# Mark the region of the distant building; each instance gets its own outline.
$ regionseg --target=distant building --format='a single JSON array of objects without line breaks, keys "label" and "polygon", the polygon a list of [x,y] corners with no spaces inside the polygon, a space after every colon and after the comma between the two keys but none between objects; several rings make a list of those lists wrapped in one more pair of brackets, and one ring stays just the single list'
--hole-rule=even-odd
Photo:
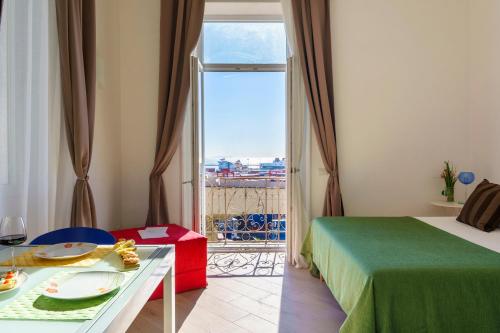
[{"label": "distant building", "polygon": [[205,168],[206,176],[211,177],[277,177],[282,177],[286,176],[286,162],[285,158],[276,158],[271,162],[261,163],[252,168],[247,164],[243,164],[240,159],[233,162],[229,161],[224,158],[220,158],[217,163],[217,167],[207,165]]},{"label": "distant building", "polygon": [[241,172],[243,171],[244,167],[244,166],[240,160],[238,160],[234,163],[235,169],[236,171]]},{"label": "distant building", "polygon": [[260,170],[263,171],[283,170],[286,168],[285,159],[275,158],[273,162],[269,163],[260,163]]},{"label": "distant building", "polygon": [[236,169],[235,165],[233,163],[226,160],[224,159],[226,158],[223,158],[218,161],[218,171],[221,172],[234,172]]}]

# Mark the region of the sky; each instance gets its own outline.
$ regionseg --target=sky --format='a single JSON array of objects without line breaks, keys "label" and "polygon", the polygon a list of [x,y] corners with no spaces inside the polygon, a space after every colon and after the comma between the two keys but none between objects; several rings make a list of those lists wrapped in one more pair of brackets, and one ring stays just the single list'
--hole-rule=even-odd
[{"label": "sky", "polygon": [[[213,162],[222,156],[232,160],[241,159],[244,164],[250,158],[250,164],[285,156],[285,124],[286,120],[285,107],[286,86],[284,72],[205,72],[204,77],[204,93],[205,111],[204,115],[205,131],[205,154],[207,163]],[[283,23],[206,23],[204,27],[204,63],[286,63],[286,43]]]}]

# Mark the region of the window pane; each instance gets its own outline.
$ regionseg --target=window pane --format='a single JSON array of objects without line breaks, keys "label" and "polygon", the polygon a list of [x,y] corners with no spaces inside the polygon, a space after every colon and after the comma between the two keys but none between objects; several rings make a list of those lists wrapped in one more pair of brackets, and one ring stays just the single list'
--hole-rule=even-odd
[{"label": "window pane", "polygon": [[236,159],[242,159],[245,163],[249,157],[253,161],[266,162],[271,161],[276,157],[285,158],[285,125],[286,121],[285,108],[285,73],[281,72],[206,72],[204,76],[204,89],[205,107],[204,120],[206,161],[213,164],[221,157]]},{"label": "window pane", "polygon": [[286,35],[283,23],[255,22],[209,22],[204,24],[203,47],[203,51],[204,63],[257,64],[282,64],[286,63]]}]

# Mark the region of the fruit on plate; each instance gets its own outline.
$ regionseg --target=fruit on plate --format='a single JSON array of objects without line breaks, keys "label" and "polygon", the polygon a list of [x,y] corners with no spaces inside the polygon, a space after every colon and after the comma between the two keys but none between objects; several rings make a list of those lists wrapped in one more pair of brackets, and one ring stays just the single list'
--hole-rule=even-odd
[{"label": "fruit on plate", "polygon": [[133,239],[129,240],[123,239],[119,239],[117,243],[113,246],[113,250],[120,255],[125,268],[129,268],[134,267],[139,265],[140,259],[136,252],[135,242]]},{"label": "fruit on plate", "polygon": [[17,282],[18,272],[19,271],[9,271],[0,275],[0,291],[3,291],[11,289],[15,287]]}]

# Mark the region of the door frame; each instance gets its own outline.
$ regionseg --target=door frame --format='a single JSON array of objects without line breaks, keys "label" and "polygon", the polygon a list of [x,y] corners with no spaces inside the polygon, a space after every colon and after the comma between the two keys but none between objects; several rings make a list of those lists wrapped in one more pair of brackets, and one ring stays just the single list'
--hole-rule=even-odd
[{"label": "door frame", "polygon": [[[205,234],[205,181],[205,170],[204,161],[205,157],[204,136],[204,115],[205,111],[204,102],[204,72],[281,72],[285,73],[285,97],[286,101],[285,108],[285,140],[286,144],[285,151],[285,157],[288,165],[290,151],[289,146],[291,138],[289,127],[290,115],[288,103],[289,105],[289,85],[287,77],[288,73],[287,63],[281,64],[204,64],[202,60],[203,58],[203,27],[195,53],[197,55],[191,57],[191,90],[192,134],[193,180],[192,178],[193,194],[193,209],[194,215],[193,226],[193,230]],[[267,15],[258,16],[252,15],[240,15],[236,16],[213,16],[205,17],[204,23],[217,22],[275,22],[284,23],[283,18],[275,16]],[[286,215],[288,224],[289,209],[287,205]],[[287,202],[289,193],[288,186],[288,177],[287,180]],[[287,164],[287,176],[289,172],[289,167]],[[197,85],[201,82],[201,88]]]}]

